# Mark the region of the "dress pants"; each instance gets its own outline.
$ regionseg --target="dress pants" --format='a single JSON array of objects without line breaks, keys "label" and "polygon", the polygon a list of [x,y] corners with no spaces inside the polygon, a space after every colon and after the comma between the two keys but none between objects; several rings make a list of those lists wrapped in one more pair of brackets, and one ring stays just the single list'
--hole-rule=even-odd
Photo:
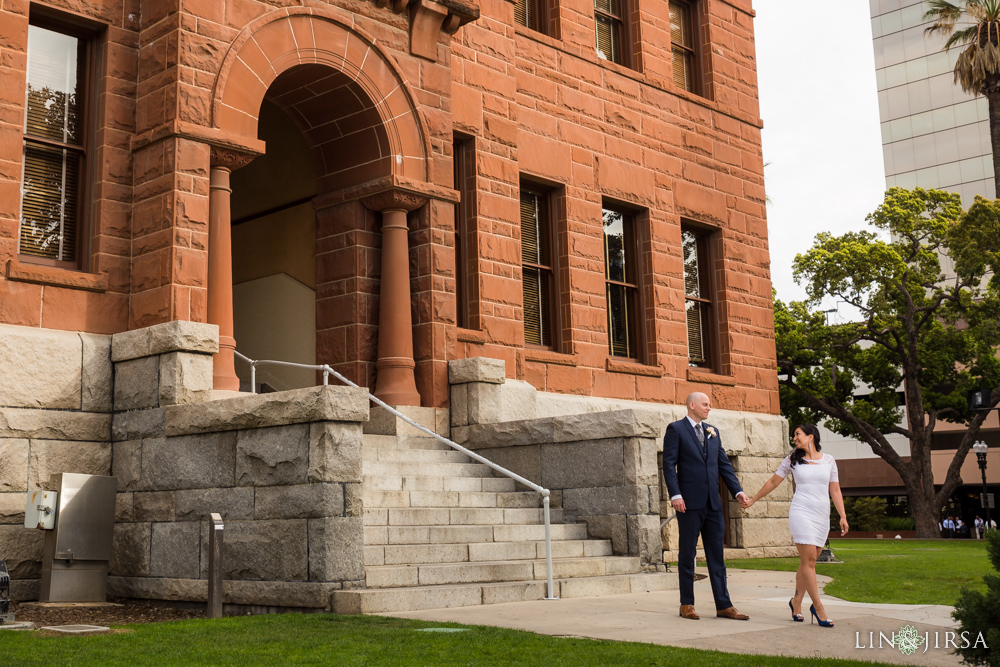
[{"label": "dress pants", "polygon": [[689,509],[685,512],[676,513],[679,531],[679,549],[678,562],[680,601],[682,605],[694,605],[693,587],[696,550],[698,537],[702,536],[712,589],[717,610],[732,607],[727,586],[726,569],[724,559],[724,516],[722,511],[705,508],[696,510]]}]

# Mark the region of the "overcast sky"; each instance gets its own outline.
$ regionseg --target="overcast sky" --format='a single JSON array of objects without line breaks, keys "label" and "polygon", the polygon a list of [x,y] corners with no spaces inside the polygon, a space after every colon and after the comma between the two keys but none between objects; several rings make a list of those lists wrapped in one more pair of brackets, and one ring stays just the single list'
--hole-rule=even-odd
[{"label": "overcast sky", "polygon": [[865,216],[882,202],[885,186],[869,6],[864,0],[830,3],[778,0],[753,0],[761,115],[764,123],[763,146],[766,192],[771,201],[767,208],[772,279],[779,298],[784,301],[804,299],[805,291],[793,281],[791,265],[795,255],[809,249],[817,232],[839,233],[864,227]]}]

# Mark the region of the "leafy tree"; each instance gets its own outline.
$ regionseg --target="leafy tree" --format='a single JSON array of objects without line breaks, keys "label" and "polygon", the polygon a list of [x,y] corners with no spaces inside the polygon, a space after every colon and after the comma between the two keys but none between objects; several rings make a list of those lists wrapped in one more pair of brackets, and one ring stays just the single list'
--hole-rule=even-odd
[{"label": "leafy tree", "polygon": [[[864,531],[877,531],[882,529],[886,518],[886,500],[879,497],[844,497],[845,511],[851,530]],[[839,515],[831,501],[831,529],[839,531]]]},{"label": "leafy tree", "polygon": [[[985,592],[963,588],[951,616],[959,623],[959,633],[968,632],[969,646],[962,648],[964,642],[959,642],[959,647],[956,652],[961,656],[963,662],[970,665],[982,665],[992,667],[1000,667],[1000,531],[992,530],[986,533],[986,547],[988,556],[996,573],[989,573],[984,576]],[[978,641],[981,633],[983,641]]]},{"label": "leafy tree", "polygon": [[[794,278],[807,287],[807,302],[775,303],[775,325],[782,413],[794,424],[815,421],[842,435],[860,439],[900,474],[919,538],[937,537],[938,513],[961,483],[960,469],[988,413],[969,411],[966,396],[971,389],[990,388],[989,406],[1000,404],[1000,362],[995,354],[1000,338],[1000,282],[995,273],[1000,266],[1000,203],[978,198],[967,213],[962,210],[959,195],[933,190],[891,188],[867,221],[875,229],[841,235],[819,234],[812,248],[794,259]],[[931,458],[932,431],[943,420],[968,426],[940,486],[935,487]],[[828,297],[848,303],[860,312],[863,321],[831,326],[815,308]],[[890,445],[886,435],[903,435],[910,443],[910,458],[904,458]],[[941,268],[943,256],[954,266],[948,277]]]},{"label": "leafy tree", "polygon": [[[1000,195],[1000,0],[928,0],[929,8],[923,18],[936,22],[925,30],[925,34],[939,33],[948,37],[944,49],[948,51],[956,47],[964,48],[957,61],[954,70],[954,79],[966,93],[985,96],[988,100],[996,194]],[[958,29],[960,20],[963,26]]]}]

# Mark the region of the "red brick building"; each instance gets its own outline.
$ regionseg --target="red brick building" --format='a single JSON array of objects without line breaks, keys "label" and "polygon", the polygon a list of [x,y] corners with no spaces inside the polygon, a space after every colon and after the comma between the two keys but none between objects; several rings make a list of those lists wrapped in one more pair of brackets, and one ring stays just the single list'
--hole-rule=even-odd
[{"label": "red brick building", "polygon": [[[105,0],[98,2],[1,0],[0,39],[0,324],[110,334],[178,319],[221,324],[222,351],[216,359],[216,388],[236,389],[231,348],[235,285],[235,347],[252,340],[251,357],[279,358],[287,351],[268,332],[282,327],[303,334],[290,356],[333,365],[394,403],[448,406],[447,361],[472,355],[505,359],[508,377],[526,380],[541,391],[675,403],[696,387],[710,392],[719,407],[776,415],[778,410],[753,32],[750,0],[493,0],[401,1]],[[316,305],[287,313],[291,292]],[[278,274],[291,277],[293,291],[267,282]]]}]

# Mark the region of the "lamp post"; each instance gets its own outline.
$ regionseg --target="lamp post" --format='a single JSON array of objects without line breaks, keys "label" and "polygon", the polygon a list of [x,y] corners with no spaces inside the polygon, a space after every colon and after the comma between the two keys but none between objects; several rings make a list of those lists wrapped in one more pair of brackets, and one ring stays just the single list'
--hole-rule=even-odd
[{"label": "lamp post", "polygon": [[981,471],[983,488],[982,500],[982,504],[985,514],[985,529],[988,530],[991,525],[991,510],[988,501],[988,496],[986,476],[986,472],[988,445],[982,441],[977,441],[973,446],[973,450],[976,454],[978,465]]}]

